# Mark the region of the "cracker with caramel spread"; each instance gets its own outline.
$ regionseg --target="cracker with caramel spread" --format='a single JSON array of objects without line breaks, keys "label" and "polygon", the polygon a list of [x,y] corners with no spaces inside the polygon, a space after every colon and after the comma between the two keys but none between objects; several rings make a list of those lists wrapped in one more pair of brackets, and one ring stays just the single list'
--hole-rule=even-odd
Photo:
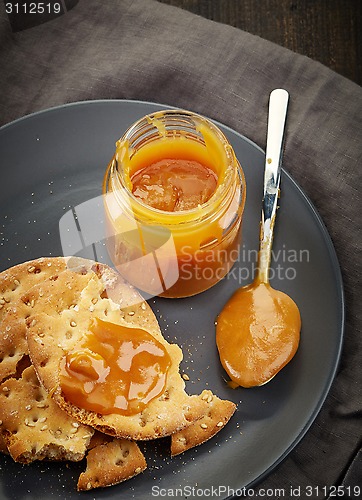
[{"label": "cracker with caramel spread", "polygon": [[[162,336],[157,321],[146,302],[133,303],[132,296],[136,292],[109,268],[99,267],[94,270],[88,269],[82,274],[66,271],[60,275],[56,285],[62,290],[62,300],[56,304],[50,303],[45,308],[42,299],[40,307],[37,287],[33,287],[25,299],[34,304],[32,313],[27,320],[28,329],[27,338],[31,358],[41,382],[57,403],[72,417],[105,433],[121,438],[144,440],[167,436],[187,426],[192,422],[203,417],[208,410],[207,402],[200,396],[190,396],[186,394],[184,381],[179,373],[179,365],[182,359],[182,351],[177,345],[169,344]],[[148,403],[144,411],[131,415],[123,415],[118,413],[102,414],[75,406],[64,398],[60,384],[60,363],[63,357],[82,341],[88,330],[91,317],[116,324],[141,328],[147,331],[165,347],[172,361],[167,374],[166,385],[162,394]],[[49,283],[41,289],[46,296],[52,296],[53,283]],[[118,297],[124,298],[121,303]]]},{"label": "cracker with caramel spread", "polygon": [[[42,258],[22,264],[0,274],[0,384],[0,449],[6,450],[6,444],[13,459],[26,463],[35,460],[80,460],[87,453],[87,469],[79,476],[78,491],[116,484],[142,472],[146,467],[145,459],[134,440],[145,440],[171,435],[171,454],[176,455],[202,443],[213,436],[228,422],[235,410],[235,404],[220,399],[207,390],[194,397],[186,394],[184,381],[179,373],[182,350],[176,345],[169,344],[162,336],[157,320],[151,309],[134,288],[125,282],[117,273],[107,266],[91,261],[75,258]],[[74,405],[63,396],[60,383],[60,363],[66,354],[81,343],[88,330],[91,318],[130,328],[142,329],[163,345],[171,359],[164,389],[160,395],[152,400],[138,413],[130,415],[96,413]]]},{"label": "cracker with caramel spread", "polygon": [[[62,292],[56,284],[60,273],[70,268],[80,274],[85,273],[84,268],[95,263],[83,259],[41,258],[18,265],[0,274],[0,287],[1,293],[0,312],[0,449],[5,453],[9,453],[15,461],[27,463],[37,460],[77,461],[82,459],[90,449],[96,458],[103,445],[113,439],[75,421],[55,403],[41,385],[30,362],[26,337],[26,320],[30,315],[34,306],[32,300],[27,296],[33,285],[38,285],[38,307],[62,307]],[[94,460],[90,459],[85,472],[81,476],[79,487],[84,483],[84,478],[87,477],[86,489],[101,486],[108,486],[127,479],[144,470],[145,460],[136,443],[132,443],[125,453],[127,457],[127,463],[124,467],[120,460],[116,460],[116,467],[110,456],[108,461],[103,461],[101,468],[96,466]],[[42,287],[46,281],[50,282],[54,293],[49,296],[43,293]],[[99,479],[94,480],[95,472]],[[114,451],[113,458],[117,455]]]}]

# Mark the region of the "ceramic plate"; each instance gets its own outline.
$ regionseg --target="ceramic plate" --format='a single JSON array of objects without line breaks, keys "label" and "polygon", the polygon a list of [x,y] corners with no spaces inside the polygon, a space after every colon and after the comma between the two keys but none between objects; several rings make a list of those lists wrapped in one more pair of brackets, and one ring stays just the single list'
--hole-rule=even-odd
[{"label": "ceramic plate", "polygon": [[[300,347],[293,361],[269,383],[261,388],[231,390],[225,383],[225,374],[220,366],[215,343],[215,318],[234,290],[252,280],[256,261],[264,161],[263,151],[244,136],[220,125],[232,144],[246,175],[247,194],[240,259],[226,278],[211,289],[195,297],[183,299],[151,299],[150,304],[158,317],[163,332],[168,341],[177,343],[183,348],[184,360],[180,368],[190,376],[187,386],[188,393],[198,393],[204,388],[209,388],[220,397],[233,400],[239,406],[230,423],[212,440],[173,459],[169,455],[169,439],[141,444],[147,458],[148,468],[144,473],[125,483],[102,490],[93,491],[91,495],[101,499],[129,498],[146,499],[160,495],[169,489],[185,496],[195,496],[214,486],[224,499],[244,487],[252,487],[281,462],[306,433],[323,403],[333,380],[341,350],[344,312],[343,291],[339,267],[330,238],[318,214],[304,193],[284,170],[282,175],[281,196],[274,245],[274,256],[271,285],[289,294],[299,306],[303,323]],[[16,121],[0,129],[0,270],[30,259],[42,256],[57,256],[62,254],[58,220],[71,208],[101,194],[101,185],[106,166],[113,154],[115,142],[135,120],[165,106],[135,101],[94,101],[68,105],[40,112]],[[84,469],[85,463],[36,463],[24,466],[14,463],[9,457],[0,456],[0,496],[4,499],[38,499],[41,491],[46,492],[49,498],[85,498],[75,489],[79,473]]]}]

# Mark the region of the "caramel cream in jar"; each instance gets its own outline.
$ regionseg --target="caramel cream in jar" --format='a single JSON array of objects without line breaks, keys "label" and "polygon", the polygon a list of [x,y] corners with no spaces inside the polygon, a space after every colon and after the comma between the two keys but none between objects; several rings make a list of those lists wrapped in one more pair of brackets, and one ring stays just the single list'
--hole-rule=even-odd
[{"label": "caramel cream in jar", "polygon": [[191,296],[206,290],[222,279],[231,268],[238,255],[242,217],[245,201],[245,181],[242,169],[229,142],[219,128],[204,117],[185,111],[170,110],[158,112],[143,118],[130,127],[116,145],[116,152],[107,169],[103,187],[107,229],[107,247],[114,265],[125,279],[145,293],[152,296],[175,297]]}]

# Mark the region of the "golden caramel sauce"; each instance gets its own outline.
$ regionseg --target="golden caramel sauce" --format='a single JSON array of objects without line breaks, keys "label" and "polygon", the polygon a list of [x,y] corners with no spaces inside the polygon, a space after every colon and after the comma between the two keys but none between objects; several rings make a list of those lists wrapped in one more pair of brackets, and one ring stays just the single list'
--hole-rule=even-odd
[{"label": "golden caramel sauce", "polygon": [[96,318],[91,323],[84,340],[79,347],[66,354],[61,361],[60,368],[60,385],[66,399],[80,408],[103,414],[117,413],[123,415],[132,415],[140,412],[155,398],[161,395],[165,387],[168,370],[171,364],[171,359],[164,346],[145,330],[106,322]]},{"label": "golden caramel sauce", "polygon": [[115,154],[107,169],[103,187],[106,218],[107,248],[114,265],[125,279],[146,293],[166,297],[182,297],[195,295],[211,287],[225,276],[237,258],[246,190],[243,173],[230,144],[224,139],[220,138],[213,125],[196,122],[197,128],[193,134],[178,126],[174,129],[171,122],[165,126],[163,118],[152,116],[145,118],[158,129],[153,135],[143,134],[144,124],[129,136],[125,135],[118,141]]},{"label": "golden caramel sauce", "polygon": [[236,291],[224,307],[217,319],[216,334],[216,339],[221,362],[232,381],[230,386],[234,388],[238,386],[247,387],[259,386],[267,382],[277,374],[293,357],[298,347],[300,334],[301,320],[298,308],[294,302],[288,295],[274,289],[269,284],[257,281]]},{"label": "golden caramel sauce", "polygon": [[173,212],[193,209],[206,202],[216,190],[218,179],[214,171],[208,167],[194,160],[176,159],[171,158],[160,160],[135,172],[131,178],[132,186],[132,191],[134,196],[149,206],[164,211]]}]

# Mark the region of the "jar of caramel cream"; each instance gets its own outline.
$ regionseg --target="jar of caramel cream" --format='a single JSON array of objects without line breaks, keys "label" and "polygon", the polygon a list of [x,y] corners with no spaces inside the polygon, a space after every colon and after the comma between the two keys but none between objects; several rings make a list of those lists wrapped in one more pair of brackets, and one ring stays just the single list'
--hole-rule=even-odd
[{"label": "jar of caramel cream", "polygon": [[107,248],[114,265],[124,278],[147,295],[175,298],[195,295],[209,288],[218,282],[228,273],[238,256],[242,218],[246,195],[244,174],[231,145],[218,127],[206,118],[184,110],[167,110],[145,116],[132,125],[116,144],[116,150],[105,174],[103,189],[106,216]]}]

